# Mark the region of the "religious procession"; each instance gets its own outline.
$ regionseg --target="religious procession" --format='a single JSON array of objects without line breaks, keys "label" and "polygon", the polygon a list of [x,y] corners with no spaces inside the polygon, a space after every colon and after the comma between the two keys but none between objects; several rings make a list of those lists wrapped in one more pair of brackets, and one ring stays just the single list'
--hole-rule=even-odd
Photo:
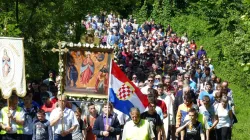
[{"label": "religious procession", "polygon": [[[86,29],[87,34],[81,37],[81,41],[77,43],[58,41],[58,48],[52,48],[53,52],[59,54],[59,72],[49,71],[46,79],[34,79],[26,82],[25,75],[25,60],[23,42],[23,38],[0,37],[0,56],[2,60],[1,79],[1,89],[2,93],[0,119],[0,140],[231,140],[233,126],[238,122],[235,111],[234,95],[227,80],[223,80],[216,75],[213,64],[213,60],[207,57],[206,46],[197,46],[196,42],[185,33],[181,35],[177,34],[170,24],[166,26],[155,23],[154,19],[138,24],[137,19],[131,16],[127,19],[122,19],[112,13],[97,15],[89,13],[81,22],[81,26]],[[85,100],[79,100],[83,97],[92,95]]]}]

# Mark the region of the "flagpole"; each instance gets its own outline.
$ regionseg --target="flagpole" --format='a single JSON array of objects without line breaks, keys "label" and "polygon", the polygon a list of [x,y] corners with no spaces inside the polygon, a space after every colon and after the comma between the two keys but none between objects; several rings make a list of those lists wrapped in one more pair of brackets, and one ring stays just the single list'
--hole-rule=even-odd
[{"label": "flagpole", "polygon": [[109,108],[108,110],[109,104],[109,100],[110,92],[109,88],[111,87],[111,75],[112,67],[112,63],[113,59],[111,57],[109,68],[109,77],[108,81],[109,79],[108,90],[107,104],[107,111],[106,124],[108,124],[108,120]]}]

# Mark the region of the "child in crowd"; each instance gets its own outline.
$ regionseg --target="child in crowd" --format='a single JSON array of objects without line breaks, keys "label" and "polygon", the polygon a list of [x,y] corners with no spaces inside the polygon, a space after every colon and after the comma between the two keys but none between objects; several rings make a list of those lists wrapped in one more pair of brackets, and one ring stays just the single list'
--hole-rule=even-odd
[{"label": "child in crowd", "polygon": [[52,140],[52,129],[50,125],[50,122],[49,121],[45,119],[45,111],[41,109],[42,110],[38,110],[37,115],[37,119],[34,123],[33,128],[33,135],[32,140]]},{"label": "child in crowd", "polygon": [[79,125],[72,134],[72,140],[84,140],[86,136],[86,126],[84,122],[81,118],[81,116],[82,112],[80,108],[78,107],[75,112],[75,115],[79,123]]}]

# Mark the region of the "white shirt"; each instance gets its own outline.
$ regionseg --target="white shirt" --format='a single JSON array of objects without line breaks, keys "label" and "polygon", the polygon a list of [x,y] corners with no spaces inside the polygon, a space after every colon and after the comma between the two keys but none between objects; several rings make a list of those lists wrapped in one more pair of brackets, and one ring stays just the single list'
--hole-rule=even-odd
[{"label": "white shirt", "polygon": [[137,81],[132,81],[138,88],[139,83],[138,79]]},{"label": "white shirt", "polygon": [[221,103],[217,104],[216,104],[214,108],[216,109],[216,114],[217,114],[219,119],[219,123],[217,124],[216,128],[219,129],[223,127],[230,127],[231,123],[231,120],[229,116],[229,111],[232,110],[230,106],[231,105],[227,105],[226,109],[224,109]]},{"label": "white shirt", "polygon": [[124,125],[125,124],[128,119],[129,121],[129,116],[118,110],[114,108],[113,112],[114,111],[117,115],[117,118],[120,124],[120,125]]},{"label": "white shirt", "polygon": [[146,95],[148,94],[148,89],[150,88],[147,84],[147,86],[141,88],[141,92]]},{"label": "white shirt", "polygon": [[135,28],[136,32],[139,26],[139,24],[132,24],[134,30]]},{"label": "white shirt", "polygon": [[[74,113],[71,109],[67,108],[65,108],[63,112],[63,120],[64,130],[67,130],[71,128],[72,126],[79,125],[79,124],[76,117]],[[62,128],[62,119],[61,119],[53,126],[52,127],[52,128],[56,134],[61,134]],[[50,117],[50,119],[51,121],[56,118],[59,117],[60,112],[61,110],[61,108],[56,108],[51,112]]]}]

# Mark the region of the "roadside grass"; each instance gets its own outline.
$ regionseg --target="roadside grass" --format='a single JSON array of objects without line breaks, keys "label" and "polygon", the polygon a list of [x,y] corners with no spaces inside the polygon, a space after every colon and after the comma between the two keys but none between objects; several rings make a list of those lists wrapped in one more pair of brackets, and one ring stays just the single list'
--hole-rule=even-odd
[{"label": "roadside grass", "polygon": [[233,84],[231,84],[230,87],[233,91],[234,99],[235,104],[236,116],[238,120],[238,123],[233,126],[232,140],[250,140],[250,98],[249,93],[250,91],[245,91],[240,88],[241,87]]}]

